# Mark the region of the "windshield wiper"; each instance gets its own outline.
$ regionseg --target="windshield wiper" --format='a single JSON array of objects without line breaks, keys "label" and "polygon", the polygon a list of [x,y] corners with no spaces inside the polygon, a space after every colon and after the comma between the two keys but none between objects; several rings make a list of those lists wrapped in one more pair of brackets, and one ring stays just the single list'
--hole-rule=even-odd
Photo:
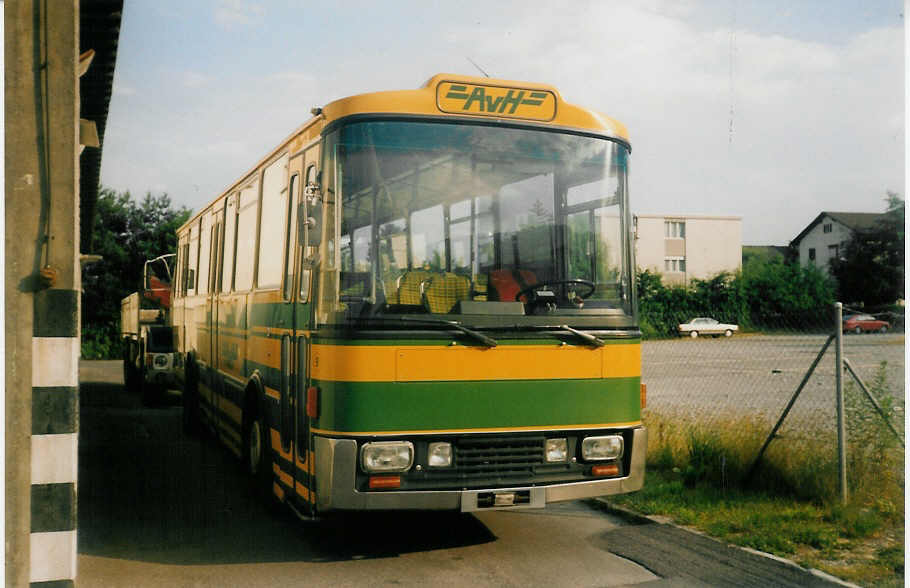
[{"label": "windshield wiper", "polygon": [[570,327],[567,325],[562,325],[559,327],[576,335],[592,345],[597,348],[605,346],[605,342],[601,339],[589,333],[583,332]]},{"label": "windshield wiper", "polygon": [[496,347],[498,343],[492,338],[472,329],[466,327],[455,321],[440,319],[402,316],[399,320],[410,322],[417,322],[426,324],[430,324],[450,326],[489,347]]}]

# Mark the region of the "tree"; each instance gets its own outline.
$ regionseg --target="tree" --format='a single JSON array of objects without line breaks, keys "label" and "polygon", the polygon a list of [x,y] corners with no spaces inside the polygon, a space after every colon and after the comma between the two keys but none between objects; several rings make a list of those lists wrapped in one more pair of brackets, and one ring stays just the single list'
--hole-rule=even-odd
[{"label": "tree", "polygon": [[847,244],[841,257],[831,262],[831,272],[837,282],[837,293],[840,300],[850,303],[862,303],[872,307],[893,303],[904,296],[904,285],[905,201],[894,192],[887,192],[887,212],[871,229],[856,230]]},{"label": "tree", "polygon": [[[85,266],[83,270],[82,321],[83,328],[84,356],[117,357],[118,330],[121,299],[141,287],[143,266],[145,261],[163,254],[176,252],[176,229],[189,218],[191,211],[185,207],[174,210],[169,196],[163,194],[155,196],[149,193],[137,204],[128,191],[120,193],[103,187],[99,192],[92,235],[93,254],[101,254],[103,260]],[[86,342],[90,351],[86,354]]]}]

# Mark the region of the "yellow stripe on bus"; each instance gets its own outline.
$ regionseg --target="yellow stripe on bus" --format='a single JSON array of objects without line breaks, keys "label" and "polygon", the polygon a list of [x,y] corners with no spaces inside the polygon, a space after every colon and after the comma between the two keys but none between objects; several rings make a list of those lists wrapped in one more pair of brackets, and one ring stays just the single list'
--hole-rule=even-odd
[{"label": "yellow stripe on bus", "polygon": [[280,368],[280,359],[281,343],[280,339],[273,339],[265,337],[255,336],[250,338],[249,345],[247,345],[247,359],[261,365],[276,368]]},{"label": "yellow stripe on bus", "polygon": [[284,484],[289,487],[293,487],[294,483],[292,476],[283,471],[278,464],[273,464],[273,471]]},{"label": "yellow stripe on bus", "polygon": [[[274,428],[270,428],[271,447],[284,459],[288,461],[292,461],[291,452],[283,450],[280,437],[280,432]],[[299,453],[294,461],[296,466],[304,471],[308,471],[308,463],[311,463],[313,458],[313,452],[311,451],[306,453],[307,460],[301,460]]]},{"label": "yellow stripe on bus", "polygon": [[521,346],[500,346],[492,349],[457,346],[433,347],[345,346],[314,344],[312,348],[312,378],[326,381],[375,382],[508,380],[545,379],[584,379],[641,377],[640,344],[615,344],[593,349],[588,347],[547,345]]}]

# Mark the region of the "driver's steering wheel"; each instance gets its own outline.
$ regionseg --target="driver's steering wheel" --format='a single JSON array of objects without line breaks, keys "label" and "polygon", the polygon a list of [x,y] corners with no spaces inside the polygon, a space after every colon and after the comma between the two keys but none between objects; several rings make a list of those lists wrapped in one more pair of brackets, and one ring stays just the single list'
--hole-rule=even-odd
[{"label": "driver's steering wheel", "polygon": [[589,289],[580,295],[577,291],[576,295],[585,300],[594,293],[595,289],[594,283],[590,281],[581,279],[571,279],[567,280],[547,280],[525,287],[515,294],[515,301],[521,301],[522,296],[532,295],[527,303],[532,303],[538,298],[534,294],[536,290],[544,286],[569,285],[578,285],[585,286]]}]

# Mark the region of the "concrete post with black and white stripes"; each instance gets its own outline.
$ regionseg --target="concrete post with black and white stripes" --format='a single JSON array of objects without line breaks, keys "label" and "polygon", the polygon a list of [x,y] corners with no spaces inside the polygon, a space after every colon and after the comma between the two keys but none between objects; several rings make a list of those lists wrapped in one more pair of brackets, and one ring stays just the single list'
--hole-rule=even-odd
[{"label": "concrete post with black and white stripes", "polygon": [[76,578],[77,528],[79,306],[81,282],[79,255],[79,87],[78,82],[79,0],[52,2],[36,0],[4,3],[5,107],[5,334],[6,586],[73,587]]}]

